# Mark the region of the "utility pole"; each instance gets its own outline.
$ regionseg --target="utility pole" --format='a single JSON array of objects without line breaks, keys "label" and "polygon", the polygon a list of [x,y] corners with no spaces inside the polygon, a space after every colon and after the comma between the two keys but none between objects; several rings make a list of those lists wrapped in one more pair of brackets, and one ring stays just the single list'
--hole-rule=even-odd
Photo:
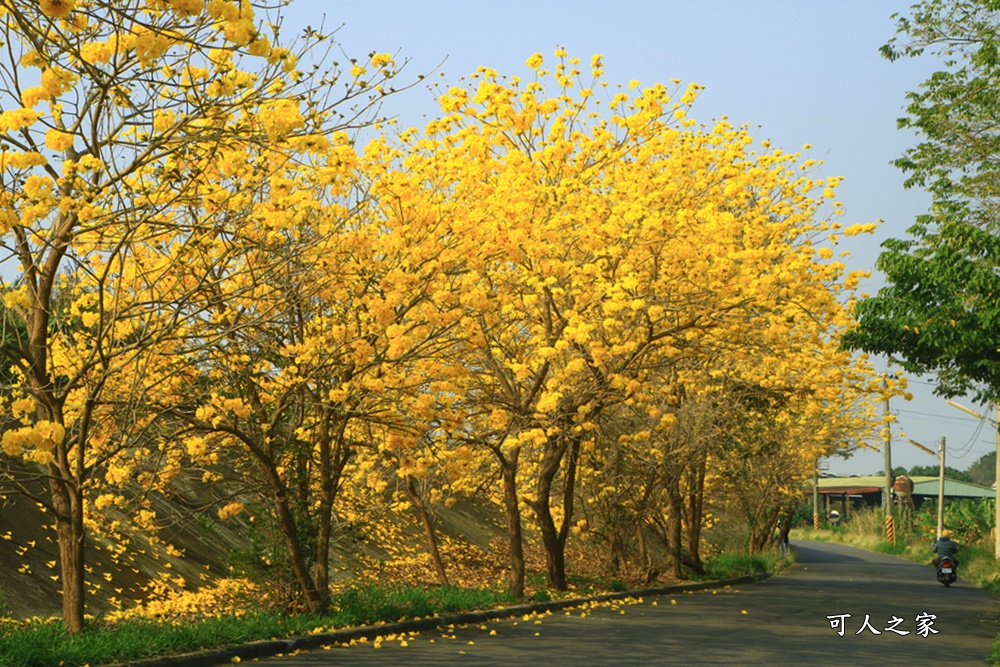
[{"label": "utility pole", "polygon": [[817,460],[816,466],[814,472],[813,508],[813,529],[818,530],[820,526],[818,493],[819,471],[819,461]]},{"label": "utility pole", "polygon": [[886,541],[895,543],[892,493],[891,443],[891,423],[888,419],[889,415],[889,404],[888,383],[885,379],[886,391],[884,401],[885,430],[884,459],[885,486],[884,493],[885,519],[885,527]]},{"label": "utility pole", "polygon": [[[938,509],[937,534],[939,538],[943,527],[943,497],[944,493],[945,449],[945,438],[942,436],[939,446],[938,454],[939,462],[939,486]],[[911,439],[910,438],[909,443],[932,455],[936,454],[931,449]]]},{"label": "utility pole", "polygon": [[939,471],[939,488],[938,501],[937,524],[937,535],[940,539],[943,529],[943,512],[944,492],[945,470],[945,437],[942,436],[939,447],[940,466]]},{"label": "utility pole", "polygon": [[994,504],[995,508],[994,519],[994,533],[995,559],[1000,560],[1000,498],[998,498],[998,492],[1000,492],[1000,403],[996,404],[995,408],[997,412],[997,416],[996,420],[991,419],[977,412],[959,404],[951,400],[945,400],[950,405],[980,419],[985,419],[991,422],[996,430],[996,446],[997,456],[995,474],[996,474],[994,486]]}]

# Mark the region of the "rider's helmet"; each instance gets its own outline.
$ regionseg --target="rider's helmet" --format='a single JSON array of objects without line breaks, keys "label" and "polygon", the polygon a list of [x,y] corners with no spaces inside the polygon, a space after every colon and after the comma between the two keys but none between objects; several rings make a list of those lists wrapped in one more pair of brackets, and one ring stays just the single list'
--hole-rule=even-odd
[{"label": "rider's helmet", "polygon": [[941,533],[941,537],[950,537],[951,535],[951,531],[947,529],[943,529]]}]

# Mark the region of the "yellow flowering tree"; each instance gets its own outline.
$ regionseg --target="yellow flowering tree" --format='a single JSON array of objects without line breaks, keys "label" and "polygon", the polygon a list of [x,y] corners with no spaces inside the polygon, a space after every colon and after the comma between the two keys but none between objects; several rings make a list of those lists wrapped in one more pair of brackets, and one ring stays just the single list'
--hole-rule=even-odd
[{"label": "yellow flowering tree", "polygon": [[[311,31],[289,49],[277,45],[279,21],[271,24],[269,35],[252,2],[185,0],[2,0],[0,6],[5,45],[0,74],[4,80],[0,135],[0,230],[3,246],[21,266],[4,295],[4,323],[18,335],[5,336],[2,349],[16,379],[8,395],[20,424],[3,433],[4,453],[43,468],[50,488],[45,500],[55,518],[60,554],[64,623],[73,632],[84,626],[84,520],[88,494],[129,480],[137,457],[130,455],[152,418],[136,407],[150,387],[191,380],[183,354],[199,341],[186,332],[195,323],[220,314],[220,299],[249,295],[254,281],[236,280],[236,274],[255,271],[262,281],[275,274],[277,261],[255,265],[261,240],[240,233],[247,219],[268,214],[255,197],[272,175],[295,156],[328,149],[325,130],[361,119],[379,96],[373,86],[393,73],[387,60],[366,81],[353,81],[336,98],[330,92],[337,73],[319,70],[307,76],[296,69],[296,58],[326,38]],[[140,418],[128,420],[132,408]]]},{"label": "yellow flowering tree", "polygon": [[[424,208],[445,212],[472,249],[457,280],[462,309],[457,354],[469,371],[461,376],[463,425],[452,437],[493,456],[500,481],[497,498],[507,512],[512,593],[521,594],[524,580],[522,504],[534,512],[547,557],[549,585],[565,588],[565,545],[570,535],[580,462],[593,455],[604,418],[617,406],[641,406],[659,429],[669,431],[675,417],[656,404],[658,392],[671,391],[669,371],[721,353],[734,362],[759,356],[760,350],[808,357],[814,348],[834,341],[837,329],[850,325],[831,284],[843,267],[822,262],[813,247],[813,236],[834,230],[816,214],[821,203],[832,197],[836,180],[814,181],[799,174],[798,156],[775,151],[754,152],[748,131],[721,122],[710,128],[698,127],[685,116],[699,88],[671,91],[664,86],[606,92],[600,56],[591,60],[591,77],[585,81],[578,62],[560,51],[551,71],[538,53],[528,61],[532,80],[506,79],[485,68],[441,96],[443,116],[429,123],[423,136],[407,131],[401,141],[403,176],[391,194],[410,217]],[[685,467],[676,465],[672,485]]]},{"label": "yellow flowering tree", "polygon": [[199,372],[197,381],[158,397],[159,405],[184,423],[191,460],[211,461],[225,451],[225,458],[250,462],[238,468],[260,478],[258,486],[280,529],[292,571],[307,607],[321,613],[329,603],[329,550],[338,517],[338,499],[343,488],[352,482],[382,492],[380,477],[372,474],[373,462],[392,459],[402,479],[421,474],[422,458],[413,454],[422,423],[448,420],[435,396],[448,392],[448,384],[432,366],[453,344],[443,333],[455,327],[451,282],[465,255],[455,235],[444,232],[440,217],[403,218],[373,191],[392,190],[389,180],[374,183],[380,162],[378,140],[360,157],[344,134],[335,134],[329,151],[310,164],[293,164],[273,175],[265,189],[269,204],[257,208],[263,217],[251,219],[242,233],[260,238],[252,266],[282,266],[281,274],[263,278],[239,269],[220,289],[220,310],[189,328],[200,344],[186,358]]}]

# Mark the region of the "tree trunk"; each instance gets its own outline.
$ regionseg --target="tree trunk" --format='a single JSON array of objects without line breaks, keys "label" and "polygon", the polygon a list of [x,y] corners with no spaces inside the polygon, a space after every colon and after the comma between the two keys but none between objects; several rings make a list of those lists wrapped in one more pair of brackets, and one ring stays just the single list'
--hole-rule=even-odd
[{"label": "tree trunk", "polygon": [[676,579],[681,579],[682,549],[682,527],[681,514],[683,510],[683,500],[679,486],[679,481],[676,477],[670,476],[665,484],[668,500],[668,519],[667,523],[668,555],[667,559],[669,571]]},{"label": "tree trunk", "polygon": [[707,455],[701,455],[695,465],[688,468],[691,480],[690,487],[688,491],[688,507],[687,546],[692,567],[697,571],[702,570],[703,566],[700,556],[700,542],[704,505],[704,486],[707,464]]},{"label": "tree trunk", "polygon": [[520,598],[524,596],[525,576],[525,567],[523,549],[523,536],[517,490],[516,479],[520,446],[515,446],[507,457],[500,457],[501,474],[503,483],[504,501],[508,526],[508,539],[510,555],[510,571],[509,592],[513,598]]},{"label": "tree trunk", "polygon": [[773,534],[782,510],[782,506],[779,502],[776,507],[772,498],[771,488],[765,481],[764,486],[760,487],[761,496],[753,508],[746,511],[748,518],[748,525],[750,529],[749,552],[755,554],[763,552],[769,543]]},{"label": "tree trunk", "polygon": [[300,540],[300,533],[291,508],[285,487],[275,466],[269,462],[265,465],[271,487],[275,510],[284,535],[293,573],[305,597],[310,613],[324,613],[329,603],[329,591],[324,596],[316,584],[306,563]]},{"label": "tree trunk", "polygon": [[793,517],[795,512],[795,504],[791,503],[785,507],[778,525],[778,537],[779,547],[782,551],[782,555],[785,555],[784,550],[787,545]]},{"label": "tree trunk", "polygon": [[622,540],[617,529],[609,530],[610,571],[612,575],[620,575],[622,564],[624,560],[624,551],[622,547]]},{"label": "tree trunk", "polygon": [[58,477],[58,470],[51,470],[53,477],[50,482],[51,497],[56,521],[57,538],[60,558],[63,611],[63,623],[66,630],[71,633],[77,633],[83,630],[85,611],[85,589],[83,501],[82,492],[64,479]]},{"label": "tree trunk", "polygon": [[570,448],[565,472],[563,491],[563,515],[562,522],[557,535],[557,549],[555,553],[555,561],[557,581],[561,581],[561,586],[555,589],[564,591],[568,589],[565,565],[565,547],[570,531],[574,511],[575,489],[575,481],[580,453],[581,438],[575,438]]},{"label": "tree trunk", "polygon": [[[558,535],[548,502],[543,502],[539,497],[531,503],[537,517],[543,545],[546,555],[546,582],[549,587],[555,590],[566,590],[565,571]],[[548,493],[548,484],[540,479],[538,486],[539,496],[543,491]]]},{"label": "tree trunk", "polygon": [[330,598],[329,555],[332,527],[332,511],[334,499],[333,486],[331,480],[324,480],[321,484],[321,493],[316,540],[315,586],[317,593],[317,601],[320,608],[324,611],[329,608]]},{"label": "tree trunk", "polygon": [[303,445],[295,455],[296,460],[295,477],[297,484],[294,489],[297,515],[304,518],[308,516],[310,504],[310,491],[311,463],[310,452],[306,451],[307,445]]},{"label": "tree trunk", "polygon": [[[63,622],[66,631],[74,634],[83,631],[85,622],[85,549],[84,504],[81,478],[85,471],[83,466],[87,434],[85,427],[78,436],[76,461],[69,461],[69,447],[65,441],[56,445],[54,453],[56,461],[48,465],[50,495],[55,518],[62,588]],[[38,421],[49,421],[65,425],[62,404],[53,394],[54,384],[49,377],[48,350],[50,311],[55,272],[68,244],[63,237],[53,239],[53,245],[37,284],[30,280],[26,282],[34,297],[33,304],[26,322],[31,363],[26,379],[34,394]],[[21,256],[26,267],[32,263]],[[41,400],[42,395],[50,400]]]},{"label": "tree trunk", "polygon": [[647,571],[652,568],[652,563],[645,536],[645,525],[644,520],[640,519],[636,523],[636,534],[638,553],[638,559],[642,568]]},{"label": "tree trunk", "polygon": [[423,527],[429,551],[439,582],[443,586],[448,586],[449,582],[440,552],[432,514],[429,508],[417,490],[414,477],[409,474],[406,479],[406,487],[407,493],[417,511]]},{"label": "tree trunk", "polygon": [[750,554],[755,554],[762,553],[770,543],[780,516],[780,508],[768,513],[767,517],[754,523],[751,529]]},{"label": "tree trunk", "polygon": [[316,546],[315,584],[324,610],[329,607],[330,597],[329,553],[332,536],[333,509],[339,490],[344,471],[353,453],[344,437],[349,419],[341,415],[336,417],[336,433],[330,434],[330,422],[335,418],[328,411],[324,411],[319,435],[320,473],[320,498]]},{"label": "tree trunk", "polygon": [[[565,568],[565,545],[569,531],[569,524],[572,514],[575,485],[576,458],[579,452],[579,438],[574,438],[571,446],[561,438],[558,444],[547,446],[537,481],[535,498],[530,503],[537,517],[543,544],[546,554],[546,577],[548,586],[555,590],[564,591],[568,589]],[[550,507],[553,483],[568,450],[571,461],[568,462],[563,491],[563,517],[561,525],[557,528]]]},{"label": "tree trunk", "polygon": [[637,505],[634,520],[635,521],[639,563],[647,573],[651,573],[653,569],[652,556],[649,551],[645,533],[647,513],[649,508],[649,504],[658,483],[659,471],[654,467],[650,471],[645,483],[642,497]]},{"label": "tree trunk", "polygon": [[767,524],[766,529],[762,536],[762,551],[766,549],[772,542],[779,528],[779,524],[781,519],[784,514],[784,509],[782,505],[779,505],[776,510],[774,510]]},{"label": "tree trunk", "polygon": [[[329,588],[329,554],[332,526],[332,510],[335,498],[336,486],[330,428],[330,418],[329,411],[324,410],[321,419],[318,442],[319,458],[319,509],[317,519],[315,553],[315,585],[317,592],[318,601],[324,610],[329,606],[330,597]],[[299,476],[299,482],[308,490],[311,479]],[[340,433],[346,424],[341,424]]]}]

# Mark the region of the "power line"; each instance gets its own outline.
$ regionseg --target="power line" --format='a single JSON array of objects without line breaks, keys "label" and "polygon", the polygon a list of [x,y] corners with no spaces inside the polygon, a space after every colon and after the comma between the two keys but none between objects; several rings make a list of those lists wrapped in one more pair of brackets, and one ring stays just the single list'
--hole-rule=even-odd
[{"label": "power line", "polygon": [[959,448],[961,453],[954,455],[954,458],[963,458],[970,453],[974,445],[978,444],[977,441],[982,432],[985,421],[985,419],[981,419],[974,433],[968,441],[963,447]]},{"label": "power line", "polygon": [[917,384],[927,386],[936,387],[939,386],[935,383],[918,380],[907,378],[907,384]]},{"label": "power line", "polygon": [[977,420],[971,417],[967,417],[955,415],[947,415],[932,413],[928,413],[906,410],[898,409],[893,412],[906,413],[904,414],[914,415],[926,418],[944,419],[949,420],[955,420],[965,422],[980,422],[983,420]]}]

